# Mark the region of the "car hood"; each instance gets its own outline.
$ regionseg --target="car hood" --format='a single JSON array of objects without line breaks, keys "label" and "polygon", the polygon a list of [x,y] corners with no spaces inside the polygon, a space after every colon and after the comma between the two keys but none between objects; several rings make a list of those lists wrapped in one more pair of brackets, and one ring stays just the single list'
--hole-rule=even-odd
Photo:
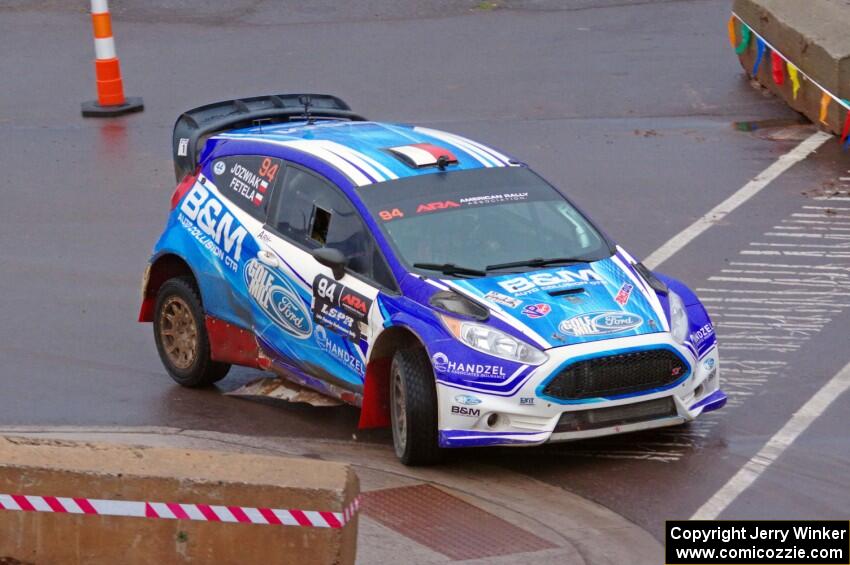
[{"label": "car hood", "polygon": [[442,281],[457,290],[490,306],[496,316],[523,333],[533,332],[551,347],[668,331],[667,319],[658,296],[635,271],[616,255],[600,261],[476,279],[455,279]]}]

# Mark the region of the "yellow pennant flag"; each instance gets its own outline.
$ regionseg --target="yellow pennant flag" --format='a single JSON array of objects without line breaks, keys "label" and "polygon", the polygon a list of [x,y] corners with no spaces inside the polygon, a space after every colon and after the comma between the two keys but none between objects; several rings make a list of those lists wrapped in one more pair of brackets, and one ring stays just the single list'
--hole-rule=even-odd
[{"label": "yellow pennant flag", "polygon": [[828,115],[828,111],[831,100],[831,96],[827,92],[823,92],[820,105],[820,122],[825,125],[828,125],[827,119]]},{"label": "yellow pennant flag", "polygon": [[735,17],[731,16],[728,23],[728,29],[729,39],[731,44],[733,48],[737,48],[737,42],[735,28]]},{"label": "yellow pennant flag", "polygon": [[800,88],[800,80],[797,68],[791,63],[787,61],[787,69],[788,75],[792,83],[793,87],[793,99],[796,100],[798,95],[798,92]]}]

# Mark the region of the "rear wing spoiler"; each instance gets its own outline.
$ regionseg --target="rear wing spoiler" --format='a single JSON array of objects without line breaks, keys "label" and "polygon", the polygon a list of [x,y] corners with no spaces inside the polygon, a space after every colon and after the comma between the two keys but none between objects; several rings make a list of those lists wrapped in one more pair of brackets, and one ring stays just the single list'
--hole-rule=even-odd
[{"label": "rear wing spoiler", "polygon": [[173,131],[173,155],[176,178],[178,182],[195,170],[203,142],[209,137],[221,131],[257,125],[286,122],[295,119],[330,119],[356,121],[366,121],[363,117],[354,113],[344,101],[332,95],[316,94],[279,94],[224,101],[206,105],[184,112],[175,123]]}]

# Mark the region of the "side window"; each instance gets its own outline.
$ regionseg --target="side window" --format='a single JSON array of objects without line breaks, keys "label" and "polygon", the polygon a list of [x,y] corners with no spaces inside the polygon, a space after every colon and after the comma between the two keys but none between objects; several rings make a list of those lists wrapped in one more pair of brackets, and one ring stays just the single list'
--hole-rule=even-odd
[{"label": "side window", "polygon": [[214,176],[213,179],[220,192],[242,209],[263,222],[266,217],[267,207],[278,178],[282,176],[283,162],[279,159],[253,155],[241,155],[212,160],[210,167]]},{"label": "side window", "polygon": [[321,178],[298,168],[290,166],[287,171],[281,194],[276,200],[276,209],[270,213],[269,224],[283,236],[309,248],[329,247],[340,250],[348,260],[348,268],[388,288],[395,288],[395,283],[374,239],[357,211],[340,190]]}]

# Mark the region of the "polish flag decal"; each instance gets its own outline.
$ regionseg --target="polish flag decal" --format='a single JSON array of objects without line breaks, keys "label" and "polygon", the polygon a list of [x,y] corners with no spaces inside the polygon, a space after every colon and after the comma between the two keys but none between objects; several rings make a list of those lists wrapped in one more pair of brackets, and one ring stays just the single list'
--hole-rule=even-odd
[{"label": "polish flag decal", "polygon": [[428,143],[414,144],[387,148],[388,153],[389,152],[406,164],[412,167],[417,168],[435,166],[440,157],[445,157],[448,164],[456,164],[458,159],[450,150]]}]

